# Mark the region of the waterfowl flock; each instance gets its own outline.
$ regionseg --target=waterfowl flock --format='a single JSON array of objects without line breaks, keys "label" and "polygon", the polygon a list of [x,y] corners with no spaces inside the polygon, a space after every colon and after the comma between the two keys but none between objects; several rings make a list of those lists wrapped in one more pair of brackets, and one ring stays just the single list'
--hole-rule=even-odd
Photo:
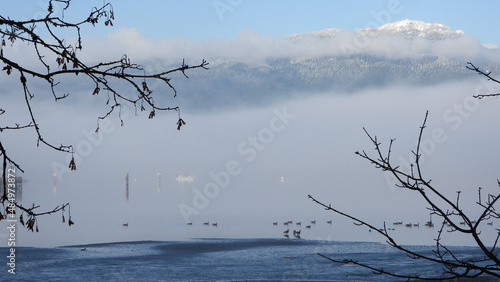
[{"label": "waterfowl flock", "polygon": [[[299,229],[297,230],[293,230],[292,234],[295,238],[300,239],[301,239],[301,230]],[[311,220],[311,221],[303,226],[307,229],[311,229],[312,225],[316,225],[316,220]],[[288,228],[283,232],[283,236],[286,238],[290,238],[290,229]],[[284,226],[293,226],[293,220],[289,220],[289,221],[282,222]],[[299,222],[295,222],[295,226],[302,226],[302,221],[297,221]],[[325,223],[331,225],[333,220],[329,220]],[[273,222],[273,226],[279,226],[278,222]]]},{"label": "waterfowl flock", "polygon": [[[403,224],[402,220],[397,222],[393,222],[393,226],[403,226],[403,225],[407,228],[416,228],[420,227],[420,223],[409,223]],[[434,223],[431,218],[431,220],[428,221],[423,225],[429,228],[434,228]],[[460,224],[458,225],[466,225],[466,222],[462,221],[458,223]],[[448,227],[452,227],[452,224],[448,223],[446,223],[447,228]],[[488,222],[485,224],[492,226],[493,224],[492,222]],[[469,223],[473,225],[476,224],[476,221],[472,221]],[[396,230],[393,228],[389,228],[389,230]]]},{"label": "waterfowl flock", "polygon": [[[210,223],[208,220],[207,222],[203,222],[203,225],[206,226],[211,226],[216,227],[219,225],[217,224],[219,223],[215,222]],[[187,224],[186,222],[187,226],[193,226],[193,222],[187,222]]]},{"label": "waterfowl flock", "polygon": [[[282,235],[286,238],[293,236],[293,238],[301,239],[301,234],[302,230],[300,228],[304,228],[308,230],[314,229],[314,227],[317,223],[321,225],[322,224],[332,225],[334,220],[321,221],[313,220],[307,221],[309,222],[288,220],[281,223],[278,221],[271,222],[273,226],[278,227],[281,225],[286,227],[287,229],[283,231]],[[397,227],[414,228],[420,228],[420,223],[403,223],[403,221],[392,222],[392,226],[388,227],[380,228],[379,231],[383,232],[386,230],[396,230]],[[205,226],[210,227],[218,227],[218,222],[211,222],[210,221],[199,223]],[[423,224],[426,228],[434,228],[434,224],[432,219]],[[193,226],[193,222],[186,222],[187,226]],[[494,224],[491,222],[486,222],[487,225],[491,226]],[[460,225],[466,225],[466,222],[459,222]],[[123,224],[123,226],[128,226],[128,222],[127,224]],[[475,224],[475,221],[470,223]],[[373,231],[370,228],[369,232]],[[449,223],[447,226],[451,226]]]}]

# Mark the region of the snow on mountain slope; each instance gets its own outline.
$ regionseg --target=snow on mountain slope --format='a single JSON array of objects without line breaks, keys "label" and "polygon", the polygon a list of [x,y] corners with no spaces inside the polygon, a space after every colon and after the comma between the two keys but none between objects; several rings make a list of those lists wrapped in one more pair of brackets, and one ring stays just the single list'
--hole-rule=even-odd
[{"label": "snow on mountain slope", "polygon": [[[384,87],[392,85],[430,85],[453,81],[461,81],[478,76],[466,68],[467,61],[473,62],[479,66],[500,75],[500,49],[490,46],[483,46],[474,36],[465,36],[461,30],[454,31],[445,25],[411,20],[406,20],[387,24],[377,28],[369,28],[352,31],[332,28],[319,31],[297,34],[282,38],[261,37],[257,34],[232,41],[230,52],[241,49],[241,52],[214,53],[210,59],[210,70],[206,72],[193,73],[190,80],[177,80],[176,86],[192,94],[178,98],[187,107],[205,108],[213,105],[217,107],[224,107],[230,104],[241,104],[250,105],[263,104],[299,93],[307,95],[314,92],[349,93],[373,87]],[[218,50],[227,50],[225,41],[217,41]],[[207,97],[205,89],[217,89]]]},{"label": "snow on mountain slope", "polygon": [[[386,36],[400,36],[406,39],[411,39],[416,37],[420,37],[429,40],[441,40],[461,37],[465,34],[460,30],[454,31],[449,27],[442,24],[434,23],[428,23],[421,21],[406,19],[406,20],[389,23],[377,28],[366,28],[353,31],[359,36],[367,36],[371,37]],[[326,29],[321,31],[311,32],[292,35],[288,37],[293,40],[298,40],[307,37],[330,38],[335,36],[340,32],[345,30],[339,29]]]},{"label": "snow on mountain slope", "polygon": [[319,31],[316,31],[298,34],[294,34],[287,37],[293,41],[294,41],[302,39],[305,37],[311,37],[326,38],[330,38],[335,36],[340,32],[345,31],[342,29],[330,28]]},{"label": "snow on mountain slope", "polygon": [[[416,37],[421,37],[430,40],[440,40],[460,37],[464,35],[463,31],[460,30],[454,31],[449,27],[442,24],[434,23],[427,23],[420,21],[406,19],[406,20],[386,24],[380,27],[375,29],[374,35],[398,35],[403,37],[409,39]],[[373,32],[374,29],[369,29],[368,33]]]}]

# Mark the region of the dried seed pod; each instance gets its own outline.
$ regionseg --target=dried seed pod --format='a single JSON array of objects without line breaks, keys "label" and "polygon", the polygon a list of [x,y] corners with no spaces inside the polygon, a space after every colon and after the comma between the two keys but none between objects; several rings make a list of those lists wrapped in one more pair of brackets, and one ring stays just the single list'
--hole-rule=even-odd
[{"label": "dried seed pod", "polygon": [[74,159],[74,157],[72,157],[72,158],[69,165],[70,170],[76,170],[76,165]]}]

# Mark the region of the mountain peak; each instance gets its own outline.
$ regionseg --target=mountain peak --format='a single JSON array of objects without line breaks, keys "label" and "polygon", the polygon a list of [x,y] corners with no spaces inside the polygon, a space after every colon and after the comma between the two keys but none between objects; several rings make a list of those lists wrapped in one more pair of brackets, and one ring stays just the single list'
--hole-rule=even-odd
[{"label": "mountain peak", "polygon": [[[406,39],[412,39],[418,37],[424,38],[428,40],[441,40],[461,37],[465,34],[460,30],[454,31],[449,27],[442,24],[434,23],[428,23],[421,21],[406,19],[404,20],[385,24],[377,28],[369,28],[359,29],[353,32],[360,36],[367,36],[371,37],[384,36],[400,36]],[[289,38],[293,40],[298,40],[306,37],[329,38],[334,37],[343,30],[330,28],[319,31],[290,35]]]},{"label": "mountain peak", "polygon": [[[398,34],[406,38],[410,39],[416,37],[421,37],[432,40],[441,39],[445,39],[461,37],[464,33],[460,30],[454,31],[449,27],[442,24],[434,23],[428,23],[421,21],[406,19],[404,20],[386,24],[378,28],[375,28],[375,33],[381,33],[385,35],[393,35]],[[374,29],[366,29],[360,31],[368,31],[368,33],[374,31]]]},{"label": "mountain peak", "polygon": [[382,25],[379,29],[385,30],[389,29],[406,30],[412,29],[410,30],[424,30],[438,26],[436,27],[438,27],[445,30],[451,30],[450,28],[441,24],[433,23],[427,23],[422,21],[406,19],[405,20],[393,22],[394,23],[389,23]]}]

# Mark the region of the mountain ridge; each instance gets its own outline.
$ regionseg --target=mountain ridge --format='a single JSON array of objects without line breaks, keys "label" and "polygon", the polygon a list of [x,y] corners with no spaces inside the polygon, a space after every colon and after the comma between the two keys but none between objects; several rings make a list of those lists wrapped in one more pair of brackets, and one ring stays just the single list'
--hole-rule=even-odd
[{"label": "mountain ridge", "polygon": [[[405,20],[388,23],[378,27],[358,29],[353,31],[357,36],[367,36],[371,37],[386,36],[400,36],[406,39],[412,39],[418,37],[430,40],[441,40],[461,37],[465,35],[463,31],[460,30],[454,31],[449,27],[445,25],[437,23],[428,23],[416,20],[405,19]],[[323,30],[290,35],[288,38],[295,40],[299,40],[305,37],[332,38],[342,32],[349,30],[332,28],[328,28]]]},{"label": "mountain ridge", "polygon": [[[430,24],[418,21],[405,20],[386,24],[378,28],[361,29],[356,32],[339,29],[328,29],[278,38],[271,38],[250,32],[244,33],[235,40],[227,41],[220,40],[209,46],[217,50],[203,57],[210,62],[210,70],[190,73],[188,81],[181,76],[172,81],[179,93],[187,93],[178,96],[174,102],[187,109],[191,108],[197,111],[217,109],[238,105],[253,106],[261,105],[292,97],[314,95],[313,93],[348,94],[374,87],[378,88],[396,85],[424,86],[473,78],[476,74],[466,69],[467,62],[471,62],[500,76],[500,49],[484,46],[475,38],[440,24]],[[155,71],[176,66],[167,64],[159,60],[150,64]],[[367,36],[369,40],[357,40],[355,36]]]}]

